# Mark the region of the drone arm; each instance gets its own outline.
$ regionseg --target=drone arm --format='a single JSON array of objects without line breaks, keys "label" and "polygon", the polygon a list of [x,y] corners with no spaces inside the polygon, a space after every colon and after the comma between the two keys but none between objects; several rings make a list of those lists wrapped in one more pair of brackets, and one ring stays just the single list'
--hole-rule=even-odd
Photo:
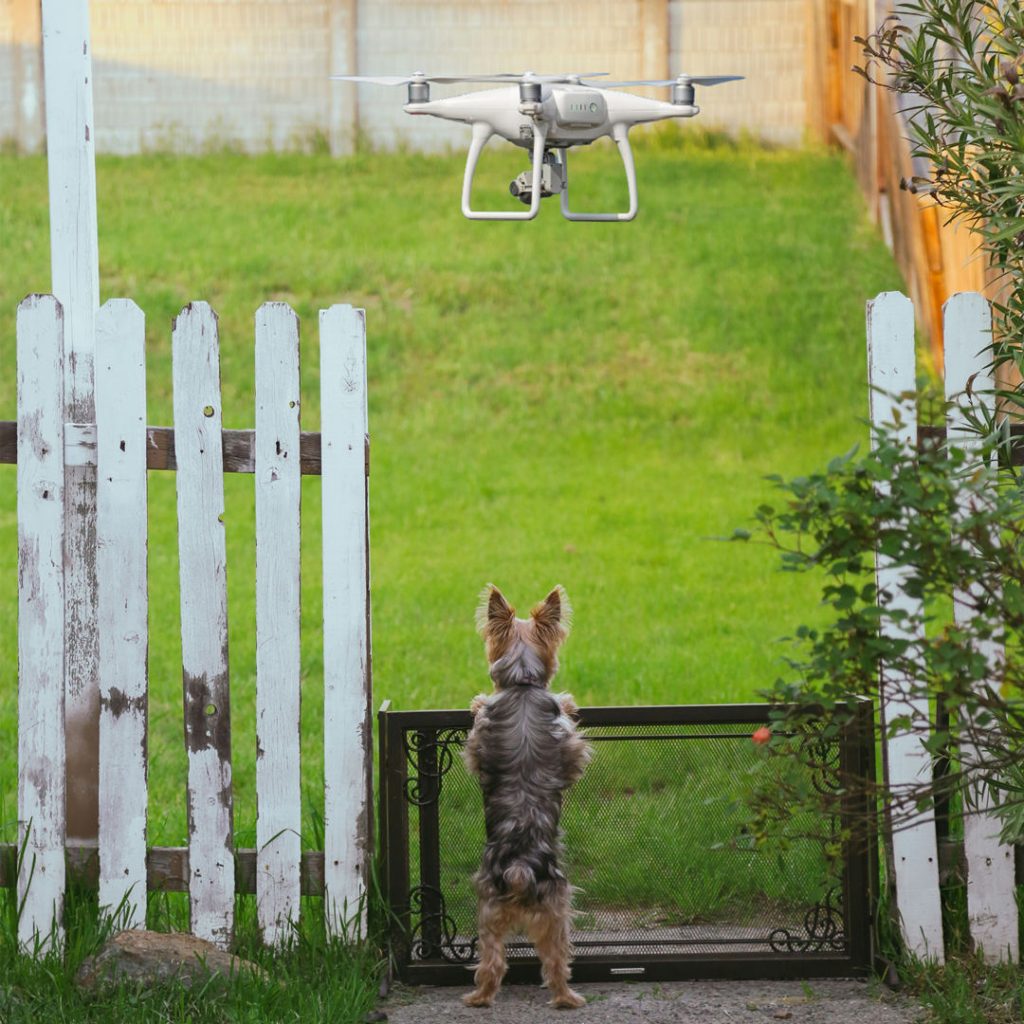
[{"label": "drone arm", "polygon": [[533,140],[532,187],[531,200],[529,209],[522,212],[500,211],[474,211],[471,207],[471,195],[474,176],[479,158],[488,140],[494,132],[492,127],[485,122],[477,121],[473,123],[471,144],[468,152],[463,184],[462,199],[462,213],[467,219],[488,220],[530,220],[536,217],[540,206],[542,172],[546,131],[540,122],[535,123]]},{"label": "drone arm", "polygon": [[628,139],[628,125],[620,122],[613,125],[612,136],[619,150],[623,163],[626,176],[629,200],[628,212],[621,213],[579,213],[569,210],[567,159],[567,150],[562,150],[560,155],[564,178],[563,189],[560,196],[561,210],[564,217],[571,221],[630,221],[635,218],[638,210],[638,194],[634,159]]}]

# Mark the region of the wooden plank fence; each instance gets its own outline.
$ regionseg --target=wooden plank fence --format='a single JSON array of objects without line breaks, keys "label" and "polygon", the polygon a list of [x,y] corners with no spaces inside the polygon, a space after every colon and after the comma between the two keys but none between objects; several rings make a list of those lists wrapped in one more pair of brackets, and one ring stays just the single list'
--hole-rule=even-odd
[{"label": "wooden plank fence", "polygon": [[[260,928],[267,944],[282,943],[299,917],[301,894],[323,895],[328,929],[351,937],[365,930],[365,899],[372,851],[368,514],[368,443],[364,314],[349,306],[333,306],[320,317],[322,435],[300,433],[299,318],[283,303],[266,303],[256,314],[256,430],[222,430],[217,317],[206,303],[191,303],[176,318],[173,331],[174,428],[146,427],[143,313],[129,300],[110,300],[96,313],[95,423],[66,423],[63,309],[53,296],[31,296],[18,307],[18,420],[0,427],[0,461],[17,462],[19,545],[19,847],[0,848],[0,884],[17,886],[23,908],[18,937],[25,947],[62,941],[60,924],[67,870],[99,886],[101,905],[123,908],[133,926],[144,924],[146,890],[189,891],[192,932],[225,948],[233,937],[235,892],[256,892]],[[147,848],[147,469],[176,469],[181,603],[184,732],[188,758],[188,848]],[[95,565],[99,625],[99,843],[68,845],[65,799],[65,586],[69,571],[63,484],[67,465],[95,467],[97,508]],[[234,848],[223,472],[255,473],[257,528],[257,850]],[[301,850],[299,753],[300,477],[322,470],[324,521],[333,524],[324,536],[325,850]]]},{"label": "wooden plank fence", "polygon": [[807,0],[808,88],[809,130],[819,141],[838,144],[846,150],[868,206],[894,256],[913,299],[919,324],[928,337],[932,364],[941,371],[943,356],[943,303],[948,295],[975,289],[993,298],[998,295],[998,275],[977,250],[980,237],[965,223],[947,222],[948,218],[930,195],[916,194],[901,188],[901,182],[928,171],[912,159],[899,96],[869,83],[850,69],[864,64],[863,47],[853,37],[874,34],[894,8],[892,0]]},{"label": "wooden plank fence", "polygon": [[[1014,848],[998,843],[999,822],[982,808],[980,813],[965,815],[961,870],[966,874],[969,924],[971,939],[989,961],[1019,958]],[[899,433],[907,442],[916,442],[919,432],[914,405],[899,397],[915,388],[915,345],[913,308],[909,299],[898,293],[883,293],[867,304],[868,379],[871,390],[870,413],[874,428],[899,422]],[[942,960],[944,952],[940,889],[940,854],[934,812],[922,811],[890,836],[897,905],[905,945],[919,956]],[[964,413],[968,406],[991,408],[993,381],[990,370],[991,314],[987,301],[978,293],[966,292],[950,297],[943,309],[946,352],[945,391],[955,410],[946,426],[947,442],[970,448],[972,441]],[[934,768],[919,734],[904,734],[886,740],[887,783],[896,791],[928,780]],[[928,720],[927,701],[908,702],[900,695],[901,681],[883,664],[881,677],[882,713],[888,720],[906,714]],[[903,571],[878,554],[876,569],[879,588],[889,592],[892,604],[913,612],[916,600],[903,589]],[[1002,653],[991,644],[984,652],[995,679]],[[969,611],[962,595],[953,594],[954,614],[961,624]],[[899,633],[900,638],[919,643],[925,638]]]}]

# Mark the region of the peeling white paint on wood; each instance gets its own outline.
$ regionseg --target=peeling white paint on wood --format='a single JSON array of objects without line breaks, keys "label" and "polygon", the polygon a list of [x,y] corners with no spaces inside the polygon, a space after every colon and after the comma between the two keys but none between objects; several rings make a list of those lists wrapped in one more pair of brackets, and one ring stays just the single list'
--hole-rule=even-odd
[{"label": "peeling white paint on wood", "polygon": [[17,315],[17,437],[18,607],[18,799],[19,845],[26,844],[17,884],[18,901],[23,904],[17,939],[30,951],[37,942],[63,944],[62,912],[64,904],[66,819],[65,815],[64,654],[64,507],[63,426],[64,420],[63,311],[53,296],[32,295],[19,304]]},{"label": "peeling white paint on wood", "polygon": [[[87,0],[42,0],[42,22],[51,252],[52,291],[64,308],[65,421],[94,423],[93,380],[94,322],[99,302],[99,286],[91,54]],[[65,596],[68,831],[71,841],[96,839],[98,779],[97,747],[98,693],[98,649],[95,560],[95,470],[73,463],[65,470],[66,562]]]},{"label": "peeling white paint on wood", "polygon": [[[875,428],[899,421],[898,437],[907,445],[916,445],[917,417],[913,403],[900,402],[898,395],[915,390],[914,310],[911,301],[898,292],[886,292],[867,303],[867,340],[871,422]],[[897,905],[904,939],[909,950],[917,956],[943,962],[944,952],[938,870],[937,842],[933,812],[929,809],[912,817],[910,824],[892,833]],[[931,780],[932,764],[921,735],[906,733],[887,739],[888,785],[899,793],[900,789]],[[907,714],[916,722],[929,722],[928,699],[905,699],[906,682],[888,666],[882,666],[881,690],[885,722]],[[919,602],[903,591],[907,571],[877,553],[876,578],[879,590],[891,595],[890,607],[902,608],[915,617],[920,611]],[[919,644],[924,635],[911,635],[888,623],[890,634]]]},{"label": "peeling white paint on wood", "polygon": [[185,735],[188,757],[188,802],[191,924],[193,934],[226,948],[232,939],[234,912],[233,811],[230,747],[226,565],[221,424],[222,420],[217,319],[209,304],[198,302],[186,306],[175,320],[173,335],[173,396],[177,468],[178,544],[179,555]]},{"label": "peeling white paint on wood", "polygon": [[97,468],[97,548],[96,561],[99,639],[100,749],[99,782],[99,905],[112,910],[123,908],[125,926],[144,927],[146,907],[148,634],[145,322],[143,313],[132,300],[112,299],[101,308],[96,322],[96,426],[93,445]]},{"label": "peeling white paint on wood", "polygon": [[[1016,899],[1014,854],[1013,847],[998,843],[999,820],[985,809],[992,805],[986,790],[975,794],[971,802],[978,812],[964,816],[964,844],[967,869],[968,924],[974,947],[983,950],[987,962],[1019,959],[1018,912]],[[989,304],[980,294],[971,292],[953,295],[944,305],[945,395],[952,405],[947,426],[949,443],[969,451],[968,471],[972,465],[970,451],[977,448],[978,434],[970,428],[968,413],[972,408],[976,415],[983,410],[991,416],[994,405],[994,381],[991,366],[992,325]],[[983,642],[979,649],[991,669],[990,684],[998,689],[1005,655],[1002,645],[992,640]],[[972,593],[956,591],[953,596],[955,622],[966,626],[974,614]],[[963,743],[959,755],[968,764],[975,751]],[[966,516],[971,511],[966,505],[959,511]],[[980,469],[978,456],[973,459]]]},{"label": "peeling white paint on wood", "polygon": [[64,456],[65,466],[96,466],[96,425],[92,423],[83,423],[65,422],[64,429]]},{"label": "peeling white paint on wood", "polygon": [[325,911],[328,930],[333,934],[365,933],[365,901],[371,845],[370,810],[371,761],[371,702],[369,612],[368,499],[365,457],[368,423],[367,414],[365,312],[342,304],[320,311],[322,454],[323,581],[324,623]]},{"label": "peeling white paint on wood", "polygon": [[300,905],[301,815],[300,760],[300,498],[301,494],[300,425],[299,325],[297,316],[285,303],[264,303],[255,317],[256,352],[255,484],[256,510],[256,660],[257,914],[264,942],[276,946],[293,935],[292,923],[298,922]]}]

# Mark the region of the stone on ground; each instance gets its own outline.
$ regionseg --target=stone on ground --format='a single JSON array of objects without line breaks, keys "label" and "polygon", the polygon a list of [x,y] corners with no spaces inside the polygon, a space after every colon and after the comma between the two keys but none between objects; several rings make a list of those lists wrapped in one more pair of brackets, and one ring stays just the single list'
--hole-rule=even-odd
[{"label": "stone on ground", "polygon": [[264,971],[251,962],[224,952],[210,943],[186,934],[162,933],[140,930],[125,930],[114,935],[99,952],[83,961],[76,975],[76,985],[89,992],[104,983],[135,983],[147,987],[175,979],[186,987],[205,982],[213,975],[228,977],[245,971],[264,976]]}]

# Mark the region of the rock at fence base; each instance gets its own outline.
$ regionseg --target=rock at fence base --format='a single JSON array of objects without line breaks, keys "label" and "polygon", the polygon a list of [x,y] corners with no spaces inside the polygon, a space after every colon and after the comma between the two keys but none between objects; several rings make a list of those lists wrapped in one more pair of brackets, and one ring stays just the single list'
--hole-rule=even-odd
[{"label": "rock at fence base", "polygon": [[176,979],[186,987],[205,982],[214,974],[227,977],[242,972],[250,972],[265,978],[265,973],[256,964],[224,952],[210,943],[186,934],[156,932],[140,930],[127,930],[114,935],[99,952],[83,961],[76,975],[76,984],[87,992],[104,983],[132,983],[149,986]]}]

